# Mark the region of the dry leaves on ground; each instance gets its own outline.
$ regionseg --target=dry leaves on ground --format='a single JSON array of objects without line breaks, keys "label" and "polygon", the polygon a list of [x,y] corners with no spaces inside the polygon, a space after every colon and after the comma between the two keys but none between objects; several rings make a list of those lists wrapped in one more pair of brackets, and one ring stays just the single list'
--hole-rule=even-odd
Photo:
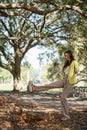
[{"label": "dry leaves on ground", "polygon": [[[29,100],[29,102],[21,102],[20,101],[17,97],[17,94],[14,94],[14,99],[12,96],[13,94],[9,93],[11,94],[7,94],[9,95],[4,94],[0,96],[0,130],[87,130],[87,109],[85,108],[76,108],[72,109],[71,107],[70,111],[71,119],[67,121],[61,121],[62,114],[61,116],[60,112],[53,111],[49,112],[43,111],[35,111],[35,109],[38,109],[38,106],[35,104],[30,101],[32,100]],[[23,96],[25,96],[25,94],[19,94],[21,99],[21,96],[23,101]],[[42,107],[40,103],[39,110],[40,108],[42,109],[43,105]],[[26,96],[28,95],[27,93]]]}]

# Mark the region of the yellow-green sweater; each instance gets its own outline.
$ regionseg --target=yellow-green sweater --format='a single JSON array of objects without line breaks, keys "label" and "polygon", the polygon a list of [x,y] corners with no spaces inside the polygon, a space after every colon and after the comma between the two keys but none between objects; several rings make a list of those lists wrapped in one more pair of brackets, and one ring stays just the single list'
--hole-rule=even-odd
[{"label": "yellow-green sweater", "polygon": [[[79,70],[78,63],[76,60],[73,60],[71,64],[69,65],[68,72],[68,80],[70,84],[75,84],[77,82],[76,75],[75,71],[78,71]],[[62,80],[64,77],[64,73],[63,71],[61,78]]]}]

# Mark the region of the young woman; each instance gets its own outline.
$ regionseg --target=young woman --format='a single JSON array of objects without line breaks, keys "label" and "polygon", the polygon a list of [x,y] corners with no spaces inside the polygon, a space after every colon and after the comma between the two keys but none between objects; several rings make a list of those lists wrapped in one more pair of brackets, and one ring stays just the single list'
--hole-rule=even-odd
[{"label": "young woman", "polygon": [[61,95],[60,94],[60,98],[62,110],[63,117],[62,120],[65,120],[70,119],[69,111],[68,106],[67,99],[66,99],[69,94],[71,91],[73,87],[76,82],[76,75],[78,72],[78,62],[75,60],[71,50],[68,50],[64,52],[65,62],[63,67],[62,72],[61,80],[59,80],[55,82],[53,82],[49,84],[42,86],[38,86],[34,85],[32,81],[29,81],[29,90],[30,92],[39,91],[47,90],[57,88],[63,88],[63,91]]}]

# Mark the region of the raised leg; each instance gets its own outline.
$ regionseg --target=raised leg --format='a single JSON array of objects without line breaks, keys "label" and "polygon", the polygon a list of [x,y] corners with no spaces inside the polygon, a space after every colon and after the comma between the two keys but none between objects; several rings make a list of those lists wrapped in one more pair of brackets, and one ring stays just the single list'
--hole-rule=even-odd
[{"label": "raised leg", "polygon": [[54,82],[53,82],[49,84],[41,85],[38,86],[33,84],[32,82],[31,85],[33,87],[33,91],[43,91],[51,89],[59,88],[63,88],[64,86],[64,80],[59,80]]}]

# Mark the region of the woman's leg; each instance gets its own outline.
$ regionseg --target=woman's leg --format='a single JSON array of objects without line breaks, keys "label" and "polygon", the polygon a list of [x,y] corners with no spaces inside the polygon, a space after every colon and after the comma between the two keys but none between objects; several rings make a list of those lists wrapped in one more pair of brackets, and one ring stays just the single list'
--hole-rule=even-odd
[{"label": "woman's leg", "polygon": [[63,88],[64,84],[64,80],[59,80],[54,82],[53,82],[49,84],[42,85],[36,86],[38,85],[35,85],[30,81],[31,82],[30,85],[31,86],[32,86],[33,91],[43,91],[51,89],[59,88]]},{"label": "woman's leg", "polygon": [[62,109],[62,112],[65,118],[66,117],[68,120],[70,118],[68,105],[67,100],[68,99],[66,99],[69,94],[71,91],[73,87],[74,86],[67,83],[64,87],[64,89],[61,95],[60,96],[61,105]]}]

